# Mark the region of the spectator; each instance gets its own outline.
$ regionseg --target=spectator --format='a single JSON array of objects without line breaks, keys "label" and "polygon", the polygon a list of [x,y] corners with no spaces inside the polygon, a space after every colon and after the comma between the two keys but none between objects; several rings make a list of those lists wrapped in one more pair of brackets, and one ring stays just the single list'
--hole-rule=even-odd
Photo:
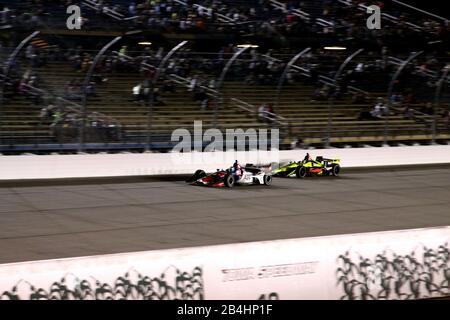
[{"label": "spectator", "polygon": [[326,84],[325,84],[321,87],[317,87],[314,92],[313,95],[313,101],[322,101],[327,100],[330,94],[330,87]]},{"label": "spectator", "polygon": [[423,114],[429,115],[433,115],[434,111],[434,109],[432,105],[433,104],[429,102],[425,104],[420,110]]},{"label": "spectator", "polygon": [[377,119],[381,118],[382,115],[387,115],[387,108],[384,103],[384,101],[382,98],[378,98],[378,102],[377,103],[370,112],[371,116],[375,119]]},{"label": "spectator", "polygon": [[165,79],[163,83],[162,92],[163,93],[167,93],[167,92],[171,93],[175,93],[175,87],[172,82],[171,80]]},{"label": "spectator", "polygon": [[368,94],[363,92],[359,92],[359,91],[355,93],[352,98],[352,103],[357,104],[365,104],[369,102],[370,98]]},{"label": "spectator", "polygon": [[50,121],[53,117],[53,114],[56,108],[54,105],[49,105],[47,106],[42,108],[39,115],[40,120],[39,125],[41,125],[45,122],[46,122]]},{"label": "spectator", "polygon": [[267,110],[267,106],[265,104],[261,104],[259,108],[258,109],[258,120],[262,122],[266,122],[267,120],[267,114],[266,116]]},{"label": "spectator", "polygon": [[413,119],[414,117],[414,112],[409,105],[406,105],[403,109],[403,114],[406,120],[407,119]]},{"label": "spectator", "polygon": [[273,104],[269,104],[267,107],[266,112],[267,119],[269,124],[273,124],[276,119],[277,116],[276,115],[273,106]]},{"label": "spectator", "polygon": [[148,81],[143,81],[145,82],[140,83],[133,87],[132,92],[133,99],[131,100],[135,102],[135,103],[139,103],[145,101],[148,99],[149,87],[148,89],[149,83]]}]

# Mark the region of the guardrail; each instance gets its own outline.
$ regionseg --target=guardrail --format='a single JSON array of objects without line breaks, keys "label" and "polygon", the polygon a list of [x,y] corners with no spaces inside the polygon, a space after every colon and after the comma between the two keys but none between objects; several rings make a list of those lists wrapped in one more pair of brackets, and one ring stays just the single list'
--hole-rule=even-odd
[{"label": "guardrail", "polygon": [[[310,77],[310,70],[307,69],[296,65],[292,65],[291,68],[292,69],[296,72],[298,72],[303,75],[309,77]],[[270,62],[284,63],[282,60],[265,54],[261,56],[263,57],[263,58]]]},{"label": "guardrail", "polygon": [[[227,167],[237,159],[243,163],[268,163],[302,159],[308,150],[301,149],[285,151],[276,149],[268,151],[239,151],[215,152],[155,153],[121,154],[56,155],[4,156],[0,156],[0,180],[39,179],[136,176],[145,176],[167,174],[192,174],[200,167],[206,171],[214,172],[218,167]],[[398,147],[326,149],[313,150],[315,154],[324,156],[326,158],[340,158],[342,167],[360,167],[450,163],[449,145],[439,146],[420,146]],[[175,143],[179,142],[178,138]]]},{"label": "guardrail", "polygon": [[450,252],[449,240],[450,226],[431,228],[402,230],[266,241],[164,250],[160,250],[15,263],[0,265],[0,299],[28,300],[33,299],[45,300],[56,299],[105,299],[210,300],[245,300],[270,299],[289,300],[293,299],[362,300],[418,299],[449,296],[447,272]]}]

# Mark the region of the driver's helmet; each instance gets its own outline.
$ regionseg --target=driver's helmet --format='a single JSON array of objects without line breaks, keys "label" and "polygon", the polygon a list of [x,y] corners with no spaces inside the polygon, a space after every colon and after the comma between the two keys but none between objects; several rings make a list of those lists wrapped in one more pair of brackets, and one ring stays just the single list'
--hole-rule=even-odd
[{"label": "driver's helmet", "polygon": [[237,160],[236,159],[233,165],[233,170],[234,174],[242,174],[242,169]]},{"label": "driver's helmet", "polygon": [[304,159],[304,161],[308,161],[312,160],[312,158],[309,153],[307,153]]}]

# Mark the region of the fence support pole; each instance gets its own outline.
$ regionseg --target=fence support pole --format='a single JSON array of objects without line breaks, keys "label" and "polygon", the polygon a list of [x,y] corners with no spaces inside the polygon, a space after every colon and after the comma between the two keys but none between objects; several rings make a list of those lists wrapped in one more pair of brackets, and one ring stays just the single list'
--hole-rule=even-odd
[{"label": "fence support pole", "polygon": [[152,139],[151,133],[152,121],[153,117],[154,95],[154,90],[161,73],[165,66],[167,62],[173,55],[176,52],[181,48],[189,42],[187,41],[182,41],[170,50],[164,57],[159,64],[157,68],[154,76],[150,82],[149,90],[149,97],[147,103],[148,103],[147,122],[147,139],[146,143],[145,152],[150,152]]},{"label": "fence support pole", "polygon": [[299,59],[311,50],[310,46],[297,54],[288,62],[282,74],[279,79],[277,86],[275,100],[275,108],[274,106],[275,111],[278,111],[279,102],[282,88],[287,75],[290,69],[298,60]]},{"label": "fence support pole", "polygon": [[436,143],[437,127],[437,110],[440,104],[440,100],[443,86],[446,81],[448,75],[450,71],[450,64],[447,64],[442,75],[437,84],[435,93],[433,110],[432,131],[432,139],[431,143],[434,144]]},{"label": "fence support pole", "polygon": [[237,50],[227,63],[223,69],[217,83],[218,99],[216,100],[218,100],[215,107],[214,118],[214,127],[217,127],[218,121],[218,115],[221,104],[222,106],[223,100],[223,92],[222,88],[223,82],[228,71],[231,66],[238,57],[245,51],[250,47],[241,47],[238,51]]},{"label": "fence support pole", "polygon": [[108,49],[116,43],[122,39],[122,36],[118,36],[112,40],[101,49],[94,59],[85,77],[83,84],[83,93],[81,113],[81,121],[79,131],[79,153],[84,152],[85,146],[85,132],[87,116],[87,102],[88,88],[90,84],[92,75],[94,72],[97,65],[101,58]]},{"label": "fence support pole", "polygon": [[[334,101],[335,99],[333,95],[330,98],[328,108],[327,136],[326,139],[325,147],[328,148],[330,147],[331,136],[332,132],[332,122],[334,106]],[[337,83],[346,67],[350,61],[364,50],[365,49],[359,49],[347,57],[341,65],[335,74],[333,80],[333,85],[334,83],[336,89],[338,89],[338,87]]]},{"label": "fence support pole", "polygon": [[[40,31],[35,31],[26,38],[20,42],[18,46],[14,50],[8,58],[4,67],[3,65],[3,77],[1,86],[0,99],[0,132],[1,130],[1,124],[3,116],[4,93],[5,89],[6,82],[8,81],[10,71],[12,66],[16,60],[17,57],[23,48],[35,37],[40,34]],[[0,145],[2,142],[2,136],[0,133]]]},{"label": "fence support pole", "polygon": [[[394,85],[399,76],[406,66],[414,59],[422,53],[424,52],[422,51],[418,51],[420,52],[414,52],[410,54],[410,56],[399,65],[396,71],[392,77],[388,88],[387,97],[388,109],[390,113],[391,111],[391,106],[392,108],[391,99]],[[386,146],[388,145],[388,136],[389,118],[389,114],[385,115],[384,128],[384,141],[383,145]]]}]

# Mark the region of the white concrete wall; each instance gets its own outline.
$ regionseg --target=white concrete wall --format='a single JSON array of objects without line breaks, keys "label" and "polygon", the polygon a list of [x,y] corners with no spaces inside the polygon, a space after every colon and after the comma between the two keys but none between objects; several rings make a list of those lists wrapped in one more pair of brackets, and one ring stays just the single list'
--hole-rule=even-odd
[{"label": "white concrete wall", "polygon": [[[0,265],[0,299],[14,298],[31,299],[33,294],[40,294],[42,299],[59,298],[71,292],[84,292],[83,296],[87,299],[123,298],[140,299],[151,295],[155,299],[257,299],[261,297],[283,299],[360,299],[365,291],[367,298],[380,299],[405,299],[441,296],[450,293],[448,286],[450,267],[450,227],[431,228],[283,240],[153,251],[7,264]],[[410,270],[411,279],[402,278],[403,284],[397,291],[393,289],[397,280]],[[96,289],[106,288],[103,294],[95,295]],[[403,272],[395,271],[394,264],[399,269],[405,268]],[[125,294],[127,286],[132,288],[129,294]],[[389,287],[390,295],[385,295]]]},{"label": "white concrete wall", "polygon": [[302,160],[307,151],[314,157],[318,155],[331,158],[340,158],[342,167],[357,167],[418,164],[450,163],[450,146],[419,146],[415,147],[352,148],[346,149],[301,150],[272,152],[226,152],[204,153],[183,153],[111,154],[79,155],[54,155],[0,156],[0,180],[95,177],[127,176],[193,173],[196,169],[203,169],[207,171],[214,171],[219,168],[228,168],[236,159],[243,163],[266,163],[293,160]]}]

